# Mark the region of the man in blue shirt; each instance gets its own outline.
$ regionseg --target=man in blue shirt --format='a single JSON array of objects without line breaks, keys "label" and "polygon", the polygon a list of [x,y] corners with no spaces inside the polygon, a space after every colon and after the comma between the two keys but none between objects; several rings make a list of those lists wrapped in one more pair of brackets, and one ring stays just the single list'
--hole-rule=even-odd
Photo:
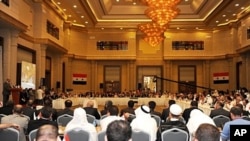
[{"label": "man in blue shirt", "polygon": [[221,137],[222,141],[226,141],[230,139],[230,125],[250,125],[250,121],[249,121],[242,119],[242,114],[243,112],[241,108],[237,106],[235,106],[231,108],[230,113],[230,114],[232,121],[226,122],[221,133]]}]

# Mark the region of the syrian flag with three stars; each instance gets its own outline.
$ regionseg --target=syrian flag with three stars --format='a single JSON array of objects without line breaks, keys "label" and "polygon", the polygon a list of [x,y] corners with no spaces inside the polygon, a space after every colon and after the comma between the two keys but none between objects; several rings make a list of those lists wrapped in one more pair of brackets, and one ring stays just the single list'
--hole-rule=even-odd
[{"label": "syrian flag with three stars", "polygon": [[87,74],[73,74],[73,84],[77,84],[86,85],[87,83]]},{"label": "syrian flag with three stars", "polygon": [[213,76],[213,80],[214,84],[222,84],[229,83],[229,73],[227,72],[222,72],[220,73],[214,73]]}]

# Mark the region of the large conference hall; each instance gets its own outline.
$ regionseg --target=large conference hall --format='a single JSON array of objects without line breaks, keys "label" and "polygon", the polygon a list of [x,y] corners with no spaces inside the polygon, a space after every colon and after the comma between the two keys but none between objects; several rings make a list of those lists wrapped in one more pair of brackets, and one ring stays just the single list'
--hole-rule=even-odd
[{"label": "large conference hall", "polygon": [[139,104],[147,103],[142,98],[158,98],[160,106],[166,103],[162,95],[170,93],[180,94],[197,93],[212,93],[218,91],[231,92],[250,87],[250,60],[249,56],[250,50],[250,1],[246,0],[182,0],[178,3],[168,4],[174,8],[161,13],[156,11],[161,8],[161,0],[156,5],[153,0],[152,4],[145,0],[16,0],[0,0],[0,42],[1,58],[0,62],[1,90],[5,80],[10,79],[13,87],[25,89],[26,88],[38,89],[40,86],[45,89],[52,89],[58,93],[66,93],[73,97],[84,96],[100,98],[98,105],[104,105],[105,98],[109,97],[122,98],[115,103],[127,105],[127,100],[134,97],[140,100]]}]

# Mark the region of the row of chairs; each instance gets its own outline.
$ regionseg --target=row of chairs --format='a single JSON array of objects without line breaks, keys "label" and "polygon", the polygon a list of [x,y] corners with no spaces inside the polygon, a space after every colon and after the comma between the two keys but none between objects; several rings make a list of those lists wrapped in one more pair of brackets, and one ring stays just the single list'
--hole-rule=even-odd
[{"label": "row of chairs", "polygon": [[[161,134],[162,140],[163,141],[188,141],[189,137],[188,133],[186,131],[176,128],[171,128],[173,129],[166,130]],[[71,141],[78,141],[80,137],[82,141],[88,141],[89,137],[89,133],[88,132],[78,128],[76,128],[67,132],[67,135],[70,140]],[[139,131],[133,130],[132,133],[132,140],[135,141],[150,141],[151,139],[150,134],[147,133],[143,131]],[[99,132],[97,137],[98,139],[98,141],[105,141],[105,137],[106,131],[103,131]]]},{"label": "row of chairs", "polygon": [[[183,130],[177,128],[173,128],[171,129],[166,130],[161,134],[162,140],[163,141],[173,141],[171,140],[178,141],[188,141],[189,136],[187,132]],[[79,128],[75,128],[67,132],[68,137],[70,140],[71,141],[77,141],[80,139],[83,141],[88,141],[90,136],[89,132],[83,130]],[[19,131],[15,129],[11,128],[6,128],[8,129],[1,130],[0,134],[1,140],[12,141],[19,141]],[[141,131],[137,131],[133,130],[132,135],[132,140],[137,141],[150,141],[151,139],[149,134],[145,132]],[[36,129],[32,131],[28,134],[29,141],[33,141],[35,139],[37,132],[38,129]],[[102,131],[98,133],[98,141],[105,141],[105,137],[106,131]]]},{"label": "row of chairs", "polygon": [[[214,123],[215,121],[216,126],[221,128],[222,130],[224,125],[224,124],[229,121],[232,120],[228,117],[223,115],[219,115],[214,117],[213,118]],[[243,119],[250,121],[250,117],[246,116],[242,116]]]}]

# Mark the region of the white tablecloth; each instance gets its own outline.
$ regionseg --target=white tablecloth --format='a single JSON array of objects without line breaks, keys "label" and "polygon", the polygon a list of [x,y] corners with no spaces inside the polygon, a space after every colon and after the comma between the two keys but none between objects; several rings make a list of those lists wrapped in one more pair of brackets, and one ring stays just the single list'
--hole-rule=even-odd
[{"label": "white tablecloth", "polygon": [[[102,98],[84,98],[76,97],[78,98],[73,97],[75,98],[59,99],[53,100],[53,108],[60,109],[64,109],[64,101],[68,99],[72,100],[73,104],[73,106],[81,106],[86,107],[88,101],[91,100],[94,102],[94,107],[98,109],[98,105],[102,105],[103,106],[107,100],[111,100],[112,101],[114,105],[121,106],[126,106],[129,100],[132,100],[137,102],[137,105],[141,105],[143,104],[147,105],[149,101],[155,101],[157,104],[157,106],[164,106],[168,103],[169,99],[167,98],[129,98],[112,98],[108,97]],[[183,110],[190,107],[190,101],[180,100],[176,100],[176,103],[180,105],[181,106]],[[211,110],[210,106],[207,104],[199,104],[199,106],[198,107],[203,110],[204,113],[208,115],[210,114]]]}]

